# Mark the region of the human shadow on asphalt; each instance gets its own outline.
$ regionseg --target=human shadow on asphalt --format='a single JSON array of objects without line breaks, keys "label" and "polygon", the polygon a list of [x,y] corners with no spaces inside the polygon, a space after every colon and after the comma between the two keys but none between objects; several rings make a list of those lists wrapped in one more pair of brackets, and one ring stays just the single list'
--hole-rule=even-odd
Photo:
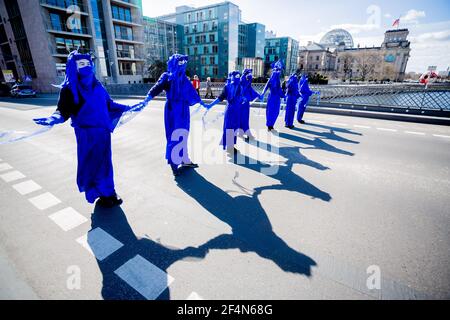
[{"label": "human shadow on asphalt", "polygon": [[[340,142],[344,142],[354,144],[359,144],[359,142],[345,138],[336,134],[338,128],[330,127],[326,129],[330,131],[328,132],[321,132],[309,130],[303,127],[299,128],[298,129],[297,127],[292,129],[292,131],[300,133],[306,133],[306,134],[318,136],[325,139]],[[351,134],[362,136],[362,134],[354,132],[349,130],[344,129],[338,132],[342,133]]]},{"label": "human shadow on asphalt", "polygon": [[301,131],[303,127],[304,126],[314,127],[323,129],[330,130],[330,132],[336,132],[354,135],[361,136],[363,135],[361,133],[350,130],[344,128],[340,128],[326,125],[311,123],[307,123],[303,125],[302,126],[301,128],[295,128],[294,130],[296,129]]},{"label": "human shadow on asphalt", "polygon": [[[193,169],[176,178],[177,185],[188,195],[214,216],[230,226],[233,234],[223,234],[211,240],[198,249],[238,249],[242,252],[253,252],[262,258],[273,261],[282,271],[305,275],[311,277],[311,268],[317,264],[312,258],[293,249],[282,239],[274,233],[272,226],[268,217],[258,198],[263,190],[278,188],[273,186],[267,187],[262,187],[235,197],[226,192],[207,180]],[[305,193],[318,198],[325,196],[321,191],[304,182],[304,187],[300,189]],[[281,184],[279,189],[284,189]]]},{"label": "human shadow on asphalt", "polygon": [[[124,245],[121,248],[102,261],[96,259],[103,277],[102,297],[106,300],[144,300],[145,298],[114,273],[115,271],[131,259],[139,255],[156,266],[167,274],[167,269],[176,262],[183,260],[187,260],[194,261],[203,259],[207,252],[208,248],[205,244],[200,248],[189,247],[184,249],[170,248],[147,238],[138,239],[132,229],[122,208],[118,207],[108,209],[96,206],[91,219],[91,224],[92,230],[100,228],[119,241]],[[159,296],[156,300],[170,300],[170,289],[166,288]],[[162,278],[151,280],[162,282],[164,287],[168,282],[166,275],[163,280]],[[93,239],[88,235],[88,243],[92,243]]]},{"label": "human shadow on asphalt", "polygon": [[[321,150],[349,156],[354,156],[354,153],[338,148],[328,143],[322,138],[315,137],[312,139],[310,139],[287,133],[279,133],[279,137],[285,139],[300,143],[311,147],[297,147],[297,149],[309,150],[310,149],[317,150]],[[357,144],[359,142],[351,142]],[[258,144],[262,144],[259,141]]]}]

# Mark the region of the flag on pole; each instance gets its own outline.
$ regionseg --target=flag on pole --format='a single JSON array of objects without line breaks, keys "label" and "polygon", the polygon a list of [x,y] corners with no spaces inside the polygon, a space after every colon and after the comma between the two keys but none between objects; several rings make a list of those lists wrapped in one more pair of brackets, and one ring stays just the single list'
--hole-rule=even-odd
[{"label": "flag on pole", "polygon": [[395,20],[392,26],[395,27],[395,26],[399,27],[400,23],[400,18],[396,20]]}]

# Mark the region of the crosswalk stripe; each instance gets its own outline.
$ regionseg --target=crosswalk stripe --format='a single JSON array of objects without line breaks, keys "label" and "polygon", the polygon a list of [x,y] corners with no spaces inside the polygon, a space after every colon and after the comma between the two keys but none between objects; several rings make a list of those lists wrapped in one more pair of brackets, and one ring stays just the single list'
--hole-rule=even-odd
[{"label": "crosswalk stripe", "polygon": [[102,261],[122,247],[123,247],[123,244],[101,228],[97,228],[90,231],[86,234],[76,240],[80,244],[90,253],[94,256],[100,261]]},{"label": "crosswalk stripe", "polygon": [[49,218],[59,226],[62,230],[67,231],[71,230],[79,226],[88,221],[88,219],[82,215],[72,208],[68,207],[49,216]]},{"label": "crosswalk stripe", "polygon": [[7,173],[0,176],[5,182],[11,182],[25,178],[25,175],[18,171],[14,171]]},{"label": "crosswalk stripe", "polygon": [[45,193],[30,199],[29,200],[34,206],[40,210],[45,210],[54,206],[62,202],[60,200],[52,194],[48,192],[46,193]]},{"label": "crosswalk stripe", "polygon": [[0,164],[0,172],[6,171],[12,169],[12,165],[11,167],[8,163],[4,163]]},{"label": "crosswalk stripe", "polygon": [[156,300],[161,294],[175,279],[168,274],[139,255],[138,255],[131,259],[115,271],[118,276],[139,293],[148,300]]},{"label": "crosswalk stripe", "polygon": [[32,180],[29,180],[15,185],[13,187],[18,193],[22,195],[26,195],[41,189],[43,188]]}]

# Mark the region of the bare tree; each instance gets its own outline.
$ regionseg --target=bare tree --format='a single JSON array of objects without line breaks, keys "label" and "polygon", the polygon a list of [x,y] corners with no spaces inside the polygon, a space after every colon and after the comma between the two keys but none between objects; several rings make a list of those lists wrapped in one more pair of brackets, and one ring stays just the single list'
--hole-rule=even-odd
[{"label": "bare tree", "polygon": [[342,65],[343,76],[343,80],[346,81],[349,76],[351,79],[352,63],[353,57],[349,54],[343,54],[340,58],[340,62]]},{"label": "bare tree", "polygon": [[380,59],[378,55],[376,54],[365,51],[361,53],[357,59],[357,67],[362,81],[365,81],[373,76],[375,72],[376,66],[380,63]]}]

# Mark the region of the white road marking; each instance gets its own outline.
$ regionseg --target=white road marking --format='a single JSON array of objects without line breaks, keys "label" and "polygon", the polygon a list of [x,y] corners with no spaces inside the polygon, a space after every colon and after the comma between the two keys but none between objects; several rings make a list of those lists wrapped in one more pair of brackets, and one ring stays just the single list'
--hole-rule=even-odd
[{"label": "white road marking", "polygon": [[102,261],[119,249],[124,246],[122,243],[100,228],[95,229],[90,231],[85,235],[81,237],[76,240],[81,245],[100,261]]},{"label": "white road marking", "polygon": [[14,185],[13,188],[22,195],[26,195],[38,190],[42,189],[42,187],[33,181],[31,180],[30,180]]},{"label": "white road marking", "polygon": [[342,123],[332,123],[333,125],[342,126],[348,126],[348,124]]},{"label": "white road marking", "polygon": [[204,300],[204,298],[200,296],[200,295],[195,292],[192,292],[186,300]]},{"label": "white road marking", "polygon": [[450,138],[450,136],[442,135],[435,134],[432,136],[436,137],[443,138]]},{"label": "white road marking", "polygon": [[52,194],[48,192],[33,198],[29,199],[29,200],[34,206],[40,210],[44,210],[54,206],[62,202],[60,200]]},{"label": "white road marking", "polygon": [[380,131],[393,132],[398,132],[398,130],[394,129],[382,128],[378,128],[376,129]]},{"label": "white road marking", "polygon": [[321,124],[325,124],[325,122],[324,121],[312,120],[308,120],[308,122],[313,123]]},{"label": "white road marking", "polygon": [[79,226],[88,221],[88,219],[82,215],[72,208],[68,207],[69,208],[64,209],[49,216],[49,218],[59,226],[62,230],[66,231],[66,232],[75,228]]},{"label": "white road marking", "polygon": [[367,129],[371,129],[371,127],[370,126],[360,125],[354,125],[355,128]]},{"label": "white road marking", "polygon": [[156,300],[161,294],[175,279],[168,274],[139,255],[137,256],[127,262],[115,271],[116,274],[144,297],[148,300]]},{"label": "white road marking", "polygon": [[6,171],[12,169],[12,165],[11,167],[8,163],[4,163],[0,164],[0,172]]},{"label": "white road marking", "polygon": [[0,176],[5,182],[12,182],[21,179],[25,178],[25,175],[18,171],[13,171],[8,173],[7,173]]},{"label": "white road marking", "polygon": [[424,135],[426,134],[421,132],[406,131],[405,132],[406,134],[419,135],[425,136]]}]

